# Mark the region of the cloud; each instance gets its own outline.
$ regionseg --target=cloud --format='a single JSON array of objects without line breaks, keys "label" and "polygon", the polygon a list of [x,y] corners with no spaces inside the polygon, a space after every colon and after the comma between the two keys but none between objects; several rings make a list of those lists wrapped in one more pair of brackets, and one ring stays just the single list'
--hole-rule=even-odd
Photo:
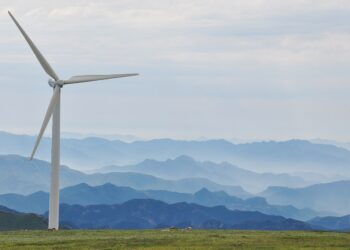
[{"label": "cloud", "polygon": [[[118,134],[120,130],[128,132],[129,125],[137,123],[131,132],[157,136],[167,134],[185,137],[199,134],[203,136],[248,138],[252,136],[256,138],[283,138],[296,136],[311,137],[330,137],[339,138],[346,134],[345,121],[344,101],[350,93],[348,67],[350,55],[350,2],[342,0],[249,0],[177,0],[139,0],[99,1],[85,0],[73,1],[14,1],[2,0],[0,6],[0,67],[2,78],[0,82],[7,90],[0,93],[0,106],[11,102],[21,103],[17,89],[34,95],[24,97],[29,109],[41,107],[45,110],[46,98],[38,99],[36,95],[48,95],[47,78],[6,13],[11,10],[62,78],[77,74],[139,71],[142,77],[123,81],[118,84],[86,85],[64,89],[72,105],[67,116],[67,127],[73,130],[85,129],[91,116],[84,107],[91,103],[85,99],[84,105],[73,106],[74,100],[88,96],[96,101],[95,120],[91,125],[91,130],[108,130]],[[10,129],[26,122],[2,109],[0,114],[4,118],[3,129]],[[334,117],[329,127],[312,130],[310,126],[329,122],[326,115]],[[112,114],[99,113],[105,106],[116,107],[120,106],[129,108],[109,110]],[[13,105],[13,111],[20,114],[24,112],[22,105]],[[38,82],[37,86],[24,85],[23,79]],[[254,127],[262,120],[264,125],[261,130]],[[81,122],[74,120],[76,113],[83,117]],[[37,125],[31,123],[27,126],[35,129]],[[330,108],[325,109],[325,99]],[[154,110],[150,114],[144,110]],[[296,127],[298,132],[292,133]],[[322,116],[323,111],[328,113]]]}]

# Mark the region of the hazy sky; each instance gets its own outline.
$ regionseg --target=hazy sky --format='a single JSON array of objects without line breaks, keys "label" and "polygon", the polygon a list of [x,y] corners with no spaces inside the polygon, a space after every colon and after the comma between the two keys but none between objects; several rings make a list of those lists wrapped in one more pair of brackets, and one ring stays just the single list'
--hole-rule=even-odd
[{"label": "hazy sky", "polygon": [[39,0],[28,1],[0,0],[0,130],[24,133],[37,133],[41,125],[52,91],[47,84],[48,77],[43,71],[7,13],[10,9],[23,27],[46,57],[61,78],[82,74],[118,73],[139,72],[141,77],[72,85],[63,88],[62,103],[62,130],[86,133],[121,134],[131,134],[141,137],[208,138],[273,139],[306,138],[324,138],[350,141],[350,2],[346,0],[181,0],[172,1],[168,0],[69,1],[65,0],[55,1]]}]

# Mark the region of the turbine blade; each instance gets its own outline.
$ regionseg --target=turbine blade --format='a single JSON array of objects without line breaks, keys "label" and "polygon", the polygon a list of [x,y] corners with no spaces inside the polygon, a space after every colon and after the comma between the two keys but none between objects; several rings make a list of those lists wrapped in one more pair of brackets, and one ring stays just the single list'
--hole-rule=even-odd
[{"label": "turbine blade", "polygon": [[47,74],[56,80],[59,80],[59,78],[47,61],[35,45],[23,29],[11,13],[8,10],[8,13],[20,31],[24,37],[27,42],[34,53],[36,57]]},{"label": "turbine blade", "polygon": [[33,149],[32,153],[30,157],[30,160],[32,160],[34,156],[39,144],[45,130],[54,110],[54,109],[56,105],[58,95],[59,97],[60,91],[60,87],[55,87],[53,95],[50,102],[47,110],[45,116],[43,123],[38,136],[36,140],[35,145]]},{"label": "turbine blade", "polygon": [[105,80],[109,79],[127,77],[136,76],[139,74],[133,73],[131,74],[119,74],[101,75],[86,75],[74,76],[69,79],[64,81],[64,84],[69,84],[87,82],[94,81]]}]

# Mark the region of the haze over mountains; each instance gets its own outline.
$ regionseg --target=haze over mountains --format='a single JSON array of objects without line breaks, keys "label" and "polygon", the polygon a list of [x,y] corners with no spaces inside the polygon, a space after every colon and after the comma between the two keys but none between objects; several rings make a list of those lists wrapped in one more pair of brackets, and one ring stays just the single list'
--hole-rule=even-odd
[{"label": "haze over mountains", "polygon": [[174,159],[169,159],[165,161],[146,160],[138,164],[134,165],[118,167],[119,166],[107,166],[97,170],[95,170],[102,173],[121,172],[133,172],[151,175],[161,178],[174,180],[188,178],[206,178],[218,183],[229,185],[239,185],[251,191],[261,190],[271,185],[284,185],[292,187],[298,187],[307,185],[308,183],[300,177],[292,176],[287,174],[257,173],[240,168],[226,162],[217,164],[209,161],[202,162],[196,161],[192,158],[188,156],[181,156]]},{"label": "haze over mountains", "polygon": [[[174,225],[191,226],[199,228],[281,229],[318,229],[347,230],[346,217],[336,217],[350,214],[350,199],[347,192],[350,187],[350,151],[333,145],[312,143],[300,140],[294,140],[282,142],[265,142],[234,144],[224,140],[192,141],[183,141],[164,139],[145,141],[124,142],[99,138],[71,139],[62,139],[63,162],[72,164],[76,169],[65,166],[61,167],[61,201],[67,212],[68,224],[78,228],[94,228],[90,221],[97,223],[98,228],[150,228]],[[50,176],[50,165],[48,161],[38,160],[29,161],[27,157],[32,148],[35,137],[23,136],[0,132],[0,205],[23,212],[34,212],[41,215],[47,211]],[[45,138],[44,143],[39,150],[39,158],[50,159],[50,138]],[[194,216],[196,221],[180,219],[178,211]],[[219,210],[230,215],[226,218],[218,217],[217,206],[224,206],[226,210]],[[168,218],[163,221],[153,217],[153,209]],[[248,216],[242,225],[236,217],[240,213]],[[128,214],[125,210],[131,203],[136,215]],[[88,217],[76,217],[77,212],[88,213]],[[119,212],[125,213],[126,218],[114,215]],[[163,213],[163,209],[170,209],[171,213]],[[97,215],[97,209],[107,214]],[[262,213],[256,218],[254,211]],[[245,211],[251,212],[247,214],[241,213]],[[282,216],[276,220],[276,216]]]},{"label": "haze over mountains", "polygon": [[310,142],[318,144],[325,144],[332,145],[349,150],[350,150],[350,144],[349,142],[345,142],[333,140],[319,139],[313,139],[311,140],[310,141]]},{"label": "haze over mountains", "polygon": [[320,211],[331,211],[343,215],[350,214],[350,198],[349,194],[350,186],[350,181],[349,180],[345,181],[341,181],[330,183],[318,184],[302,188],[274,187],[270,187],[258,195],[266,198],[269,203],[274,204],[284,205],[288,204],[300,208],[311,208]]},{"label": "haze over mountains", "polygon": [[[85,183],[93,185],[99,185],[107,183],[111,183],[121,186],[126,186],[143,190],[147,189],[164,190],[179,192],[186,192],[190,193],[195,192],[205,187],[213,191],[225,191],[230,194],[239,197],[247,197],[251,195],[239,186],[221,185],[207,179],[201,178],[190,178],[178,180],[167,180],[148,175],[136,173],[113,173],[103,174],[99,173],[91,174],[87,174],[62,166],[61,169],[61,188],[81,183]],[[9,193],[28,194],[38,191],[48,191],[50,178],[50,165],[48,162],[37,160],[30,161],[25,157],[13,155],[0,156],[0,193],[3,194]]]},{"label": "haze over mountains", "polygon": [[[175,158],[182,155],[187,155],[197,160],[219,162],[226,161],[245,169],[261,172],[292,173],[299,172],[311,172],[322,176],[326,179],[330,175],[334,180],[333,176],[350,176],[349,166],[350,162],[350,154],[348,150],[331,145],[316,144],[300,140],[293,140],[282,142],[261,142],[241,144],[234,144],[224,140],[194,141],[182,141],[167,139],[161,139],[128,143],[117,140],[112,141],[99,138],[88,138],[84,139],[61,139],[62,163],[81,170],[93,169],[109,165],[118,165],[135,164],[147,159],[162,161]],[[0,132],[0,154],[11,154],[28,155],[34,143],[35,137],[23,135],[17,135]],[[45,160],[50,160],[50,138],[44,138],[38,151],[37,158]]]}]

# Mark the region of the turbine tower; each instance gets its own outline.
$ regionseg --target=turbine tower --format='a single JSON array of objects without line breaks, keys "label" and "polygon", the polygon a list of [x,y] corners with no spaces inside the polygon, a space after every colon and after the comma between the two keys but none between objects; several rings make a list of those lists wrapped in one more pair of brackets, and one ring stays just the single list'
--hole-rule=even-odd
[{"label": "turbine tower", "polygon": [[44,70],[51,78],[48,83],[53,89],[53,94],[44,118],[43,123],[36,141],[30,158],[31,161],[34,156],[47,125],[52,116],[52,138],[51,161],[51,181],[50,190],[49,213],[49,218],[48,229],[58,230],[59,226],[59,183],[60,161],[60,104],[61,88],[66,85],[71,84],[94,81],[125,77],[136,76],[136,73],[128,74],[93,75],[86,75],[74,76],[66,80],[61,80],[41,53],[23,29],[11,13],[9,11],[8,13],[20,31],[29,45]]}]

